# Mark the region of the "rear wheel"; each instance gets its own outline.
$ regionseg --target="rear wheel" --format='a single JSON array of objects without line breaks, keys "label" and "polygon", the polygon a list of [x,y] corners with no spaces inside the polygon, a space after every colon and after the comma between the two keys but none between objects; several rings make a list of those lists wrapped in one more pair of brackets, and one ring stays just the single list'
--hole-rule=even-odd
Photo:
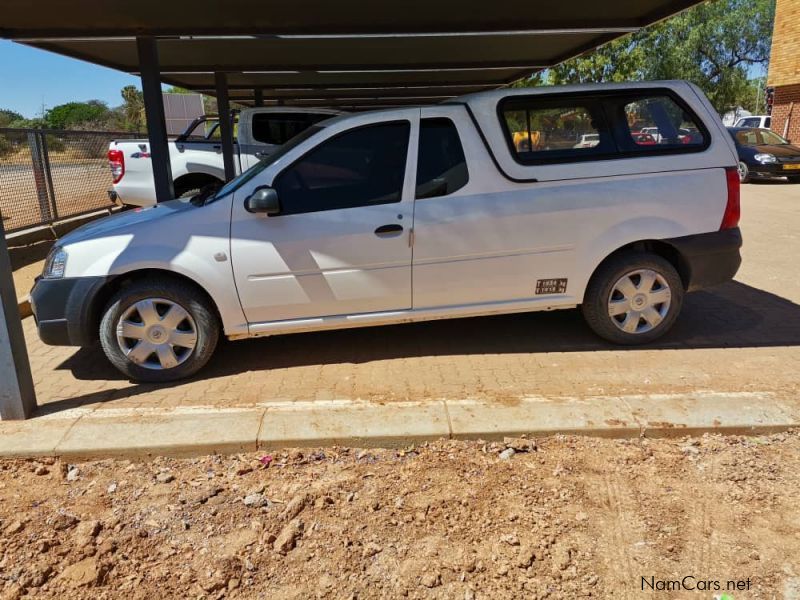
[{"label": "rear wheel", "polygon": [[749,169],[747,165],[743,161],[739,161],[738,166],[739,179],[741,183],[745,183],[749,182],[750,178]]},{"label": "rear wheel", "polygon": [[190,198],[210,187],[218,187],[223,184],[217,179],[210,176],[202,176],[198,177],[192,176],[187,176],[175,182],[174,187],[175,198]]},{"label": "rear wheel", "polygon": [[111,363],[131,379],[150,382],[165,382],[187,377],[195,373],[207,363],[213,353],[219,337],[219,323],[215,312],[207,299],[194,288],[180,281],[165,278],[135,282],[121,289],[107,305],[100,326],[100,340],[104,351]]},{"label": "rear wheel", "polygon": [[642,344],[655,340],[664,334],[672,327],[681,309],[684,293],[683,284],[677,271],[667,260],[655,254],[630,252],[616,256],[602,265],[594,275],[587,289],[582,309],[583,314],[590,327],[600,336],[614,343],[630,345]]},{"label": "rear wheel", "polygon": [[800,176],[788,176],[787,178],[790,183],[800,183]]}]

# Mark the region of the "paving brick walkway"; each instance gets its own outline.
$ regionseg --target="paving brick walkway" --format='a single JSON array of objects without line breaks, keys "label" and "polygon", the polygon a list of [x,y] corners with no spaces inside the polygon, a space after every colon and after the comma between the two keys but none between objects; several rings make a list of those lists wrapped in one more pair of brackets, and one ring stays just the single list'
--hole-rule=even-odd
[{"label": "paving brick walkway", "polygon": [[796,396],[800,378],[800,283],[797,263],[800,247],[800,185],[777,183],[743,186],[744,263],[736,282],[689,295],[676,328],[658,344],[642,349],[620,349],[598,340],[586,327],[577,311],[526,314],[297,335],[222,343],[208,368],[194,379],[167,386],[132,384],[106,362],[99,347],[84,349],[48,347],[39,342],[32,319],[26,319],[24,325],[38,397],[45,413],[80,406],[107,407],[239,406],[290,400],[363,399],[377,402],[474,398],[511,404],[526,396],[578,397],[648,393],[770,391]]}]

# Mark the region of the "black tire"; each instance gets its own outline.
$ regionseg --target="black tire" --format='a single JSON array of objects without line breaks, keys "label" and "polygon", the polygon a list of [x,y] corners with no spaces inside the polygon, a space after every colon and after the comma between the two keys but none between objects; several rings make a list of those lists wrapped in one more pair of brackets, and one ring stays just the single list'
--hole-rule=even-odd
[{"label": "black tire", "polygon": [[788,176],[787,178],[790,183],[794,183],[796,184],[800,183],[800,176]]},{"label": "black tire", "polygon": [[222,187],[222,182],[216,179],[210,177],[208,178],[187,178],[182,181],[176,182],[174,192],[176,198],[190,198],[212,187],[217,188]]},{"label": "black tire", "polygon": [[747,165],[743,161],[739,161],[738,166],[738,170],[740,183],[748,183],[750,180],[749,169]]},{"label": "black tire", "polygon": [[175,198],[190,198],[198,194],[202,190],[202,186],[193,185],[193,186],[176,187],[175,192]]},{"label": "black tire", "polygon": [[[631,345],[646,344],[664,335],[673,325],[681,310],[684,294],[683,282],[673,265],[665,259],[655,254],[636,252],[625,252],[612,257],[599,267],[590,280],[581,309],[587,323],[594,332],[601,337],[616,344]],[[638,270],[652,270],[663,279],[669,289],[669,303],[663,303],[653,306],[659,311],[664,310],[661,322],[647,330],[648,323],[643,317],[636,321],[643,330],[635,333],[626,332],[620,328],[625,315],[613,317],[609,313],[609,308],[615,284],[625,276]],[[639,275],[639,285],[643,281]],[[659,285],[657,293],[663,288]],[[631,312],[632,318],[637,313]],[[636,281],[635,275],[631,281]]]},{"label": "black tire", "polygon": [[[131,379],[144,382],[167,382],[191,376],[203,367],[210,360],[219,339],[220,325],[215,310],[206,296],[196,288],[182,281],[165,277],[157,277],[133,282],[119,290],[106,305],[100,325],[99,334],[101,345],[108,359],[114,366]],[[192,350],[179,348],[183,353],[177,366],[158,369],[136,364],[126,354],[117,338],[117,326],[123,316],[135,303],[149,299],[158,299],[176,304],[190,315],[191,319],[183,321],[196,336],[196,342]]]}]

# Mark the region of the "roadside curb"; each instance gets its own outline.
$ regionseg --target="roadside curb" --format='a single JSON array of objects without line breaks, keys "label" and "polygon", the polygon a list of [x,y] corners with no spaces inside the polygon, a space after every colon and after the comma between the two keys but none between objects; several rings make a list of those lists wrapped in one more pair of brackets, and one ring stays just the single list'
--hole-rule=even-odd
[{"label": "roadside curb", "polygon": [[399,447],[442,438],[500,440],[507,436],[543,437],[560,433],[610,438],[653,437],[674,437],[712,433],[757,435],[800,427],[800,402],[764,392],[719,393],[703,392],[690,394],[638,395],[615,397],[527,397],[513,403],[499,404],[469,399],[386,403],[350,400],[275,402],[240,408],[193,407],[171,408],[78,408],[39,416],[28,421],[0,422],[0,457],[21,457],[51,455],[82,459],[115,457],[180,456],[333,445],[364,447]]}]

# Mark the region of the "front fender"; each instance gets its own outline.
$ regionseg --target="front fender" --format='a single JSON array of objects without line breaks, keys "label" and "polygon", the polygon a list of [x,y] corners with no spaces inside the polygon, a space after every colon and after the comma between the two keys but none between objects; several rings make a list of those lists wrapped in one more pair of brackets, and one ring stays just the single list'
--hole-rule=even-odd
[{"label": "front fender", "polygon": [[170,213],[162,209],[163,216],[146,221],[134,222],[114,230],[104,231],[96,236],[75,239],[64,246],[68,256],[65,277],[116,277],[147,269],[156,269],[179,274],[195,282],[207,292],[218,308],[227,335],[248,331],[234,283],[230,255],[230,201],[223,200],[201,207],[191,207]]}]

